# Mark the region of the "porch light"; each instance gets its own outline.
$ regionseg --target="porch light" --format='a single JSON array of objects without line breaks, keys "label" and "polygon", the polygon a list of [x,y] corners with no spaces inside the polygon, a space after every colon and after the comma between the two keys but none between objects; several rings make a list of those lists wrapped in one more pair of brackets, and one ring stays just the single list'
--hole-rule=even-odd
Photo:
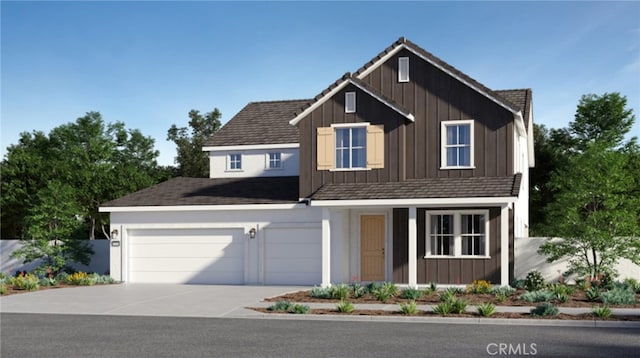
[{"label": "porch light", "polygon": [[249,236],[252,240],[253,239],[256,237],[256,230],[255,228],[251,228],[249,231]]},{"label": "porch light", "polygon": [[118,233],[119,233],[117,229],[114,229],[111,233],[111,240],[117,240]]}]

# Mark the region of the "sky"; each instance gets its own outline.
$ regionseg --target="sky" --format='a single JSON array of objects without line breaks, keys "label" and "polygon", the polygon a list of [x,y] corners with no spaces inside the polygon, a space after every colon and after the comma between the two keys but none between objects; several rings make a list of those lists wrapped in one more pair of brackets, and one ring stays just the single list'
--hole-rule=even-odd
[{"label": "sky", "polygon": [[580,96],[591,93],[619,92],[626,97],[637,118],[630,135],[640,136],[640,2],[295,2],[139,1],[105,2],[101,1],[29,2],[0,1],[1,97],[0,107],[1,157],[5,156],[7,147],[17,142],[21,132],[45,131],[73,121],[91,111],[99,111],[107,123],[119,121],[155,139],[159,165],[174,165],[175,143],[165,140],[170,125],[187,126],[190,109],[208,112],[218,107],[224,124],[251,101],[313,98],[345,73],[353,72],[403,36],[493,90],[527,88],[533,89],[534,121],[551,128],[565,128],[573,119]]}]

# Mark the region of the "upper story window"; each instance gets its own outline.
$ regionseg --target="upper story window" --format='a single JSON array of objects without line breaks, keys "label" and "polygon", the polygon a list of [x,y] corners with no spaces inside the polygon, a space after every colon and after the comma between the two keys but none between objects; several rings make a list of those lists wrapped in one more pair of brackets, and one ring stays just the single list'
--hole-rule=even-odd
[{"label": "upper story window", "polygon": [[401,82],[409,82],[409,57],[399,57],[398,60],[398,81]]},{"label": "upper story window", "polygon": [[483,210],[481,211],[465,211],[457,212],[453,211],[433,212],[427,212],[427,218],[426,256],[470,257],[488,257],[489,244],[488,237],[488,211]]},{"label": "upper story window", "polygon": [[346,92],[345,95],[345,113],[355,113],[356,111],[356,93],[354,92]]},{"label": "upper story window", "polygon": [[384,168],[384,128],[380,125],[371,125],[368,123],[353,123],[351,124],[335,124],[330,127],[323,127],[317,128],[317,146],[316,150],[317,166],[317,170],[363,170]]},{"label": "upper story window", "polygon": [[229,155],[228,168],[230,170],[241,170],[242,168],[242,155],[240,154],[231,154]]},{"label": "upper story window", "polygon": [[454,121],[442,122],[441,135],[441,141],[442,145],[441,152],[441,167],[444,169],[459,168],[474,168],[474,158],[473,135],[474,131],[473,120]]},{"label": "upper story window", "polygon": [[366,127],[349,127],[347,128],[336,128],[335,132],[336,136],[336,168],[342,169],[353,168],[366,168]]},{"label": "upper story window", "polygon": [[268,163],[267,168],[270,169],[278,169],[282,168],[281,152],[271,152],[269,153],[268,154]]}]

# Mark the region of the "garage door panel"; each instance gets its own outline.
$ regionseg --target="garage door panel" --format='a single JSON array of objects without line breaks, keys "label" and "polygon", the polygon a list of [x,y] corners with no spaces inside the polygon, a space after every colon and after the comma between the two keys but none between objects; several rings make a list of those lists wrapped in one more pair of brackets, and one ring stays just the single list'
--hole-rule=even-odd
[{"label": "garage door panel", "polygon": [[133,230],[129,232],[129,281],[134,282],[157,283],[188,283],[211,284],[244,284],[244,262],[245,250],[243,229],[186,229],[167,229]]},{"label": "garage door panel", "polygon": [[322,248],[321,243],[321,230],[314,228],[265,228],[265,284],[295,284],[314,285],[321,282],[321,270],[322,266],[321,259]]}]

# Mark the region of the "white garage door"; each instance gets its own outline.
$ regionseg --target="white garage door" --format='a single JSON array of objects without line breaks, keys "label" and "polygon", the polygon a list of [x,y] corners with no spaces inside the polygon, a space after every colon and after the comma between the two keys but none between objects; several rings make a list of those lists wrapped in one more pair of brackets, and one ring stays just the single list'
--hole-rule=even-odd
[{"label": "white garage door", "polygon": [[316,285],[321,283],[322,258],[321,229],[299,228],[265,228],[265,250],[264,254],[265,266],[265,284],[308,285]]},{"label": "white garage door", "polygon": [[128,235],[129,241],[129,281],[141,283],[178,283],[201,284],[244,284],[244,259],[245,255],[243,230],[237,229],[160,229],[146,230],[131,230]]}]

